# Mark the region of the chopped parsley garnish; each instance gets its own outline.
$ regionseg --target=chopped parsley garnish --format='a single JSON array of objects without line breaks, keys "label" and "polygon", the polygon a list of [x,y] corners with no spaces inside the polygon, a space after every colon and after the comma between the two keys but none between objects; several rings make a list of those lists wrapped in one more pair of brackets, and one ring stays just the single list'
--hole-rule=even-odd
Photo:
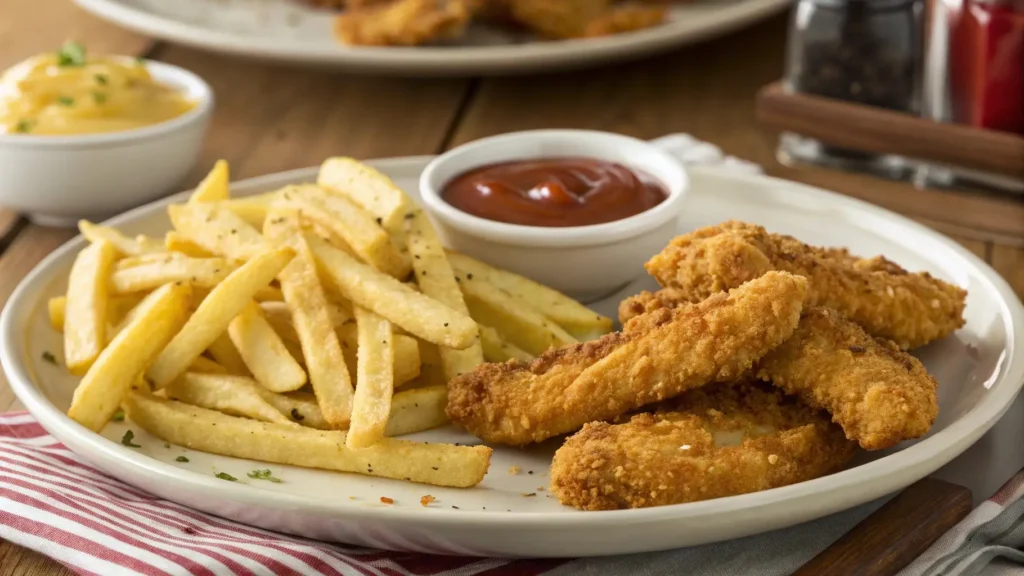
[{"label": "chopped parsley garnish", "polygon": [[275,483],[279,483],[283,482],[281,479],[273,476],[271,470],[267,469],[257,470],[250,471],[247,475],[249,478],[265,480]]},{"label": "chopped parsley garnish", "polygon": [[127,430],[123,436],[121,440],[122,445],[135,448],[140,448],[141,446],[137,444],[132,443],[134,436],[133,431]]},{"label": "chopped parsley garnish", "polygon": [[145,60],[146,59],[141,56],[137,56],[135,59],[136,64],[141,66],[145,64]]},{"label": "chopped parsley garnish", "polygon": [[23,133],[27,133],[31,130],[34,123],[31,120],[23,119],[18,121],[15,128],[16,132]]},{"label": "chopped parsley garnish", "polygon": [[41,356],[43,360],[49,363],[55,365],[59,365],[54,354],[48,351],[44,351]]},{"label": "chopped parsley garnish", "polygon": [[58,59],[58,65],[62,67],[77,67],[84,66],[86,59],[86,51],[83,45],[74,41],[66,41],[57,53]]},{"label": "chopped parsley garnish", "polygon": [[92,92],[93,98],[96,104],[101,105],[106,102],[108,97],[106,93],[98,92]]},{"label": "chopped parsley garnish", "polygon": [[110,421],[119,422],[124,421],[125,417],[125,414],[123,410],[118,410],[113,416]]},{"label": "chopped parsley garnish", "polygon": [[292,418],[296,421],[300,421],[304,419],[304,416],[296,409],[298,408],[292,408],[290,412]]},{"label": "chopped parsley garnish", "polygon": [[179,456],[175,459],[177,462],[181,462],[185,463],[189,462],[189,459],[187,457],[183,456]]},{"label": "chopped parsley garnish", "polygon": [[238,480],[237,479],[229,474],[222,472],[218,472],[215,476],[220,479],[234,482]]},{"label": "chopped parsley garnish", "polygon": [[56,99],[58,104],[69,107],[74,104],[74,98],[67,96],[61,96]]},{"label": "chopped parsley garnish", "polygon": [[103,74],[96,74],[94,77],[96,81],[99,85],[108,85],[109,79],[107,75]]}]

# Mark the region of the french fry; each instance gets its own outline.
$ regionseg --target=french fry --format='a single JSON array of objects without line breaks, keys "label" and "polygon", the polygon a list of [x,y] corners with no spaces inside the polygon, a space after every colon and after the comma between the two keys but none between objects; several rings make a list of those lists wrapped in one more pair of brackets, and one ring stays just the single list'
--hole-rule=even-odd
[{"label": "french fry", "polygon": [[[298,335],[293,324],[293,313],[285,302],[261,302],[260,306],[268,321],[283,339],[299,342]],[[352,314],[334,302],[324,299],[324,305],[330,319],[331,327],[339,327],[348,322],[354,322]]]},{"label": "french fry", "polygon": [[266,250],[267,246],[259,232],[240,217],[229,210],[221,208],[216,204],[204,203],[168,205],[168,213],[175,230],[192,242],[214,254],[234,259],[246,260]]},{"label": "french fry", "polygon": [[132,238],[127,237],[117,230],[106,226],[94,224],[86,220],[80,220],[78,226],[81,233],[86,239],[93,243],[103,240],[109,241],[119,253],[126,255],[138,255],[155,252],[163,252],[164,248],[160,241],[143,235]]},{"label": "french fry", "polygon": [[554,321],[577,339],[586,340],[596,338],[611,331],[613,323],[611,319],[598,314],[576,301],[553,289],[517,274],[496,268],[462,254],[449,252],[448,259],[455,270],[471,280],[481,279],[506,292],[523,307],[532,308]]},{"label": "french fry", "polygon": [[[444,384],[398,392],[391,398],[391,408],[384,436],[393,437],[429,430],[445,424],[449,421],[445,412],[447,400],[447,390]],[[279,394],[257,387],[260,396],[282,413],[301,425],[322,430],[330,429],[330,425],[322,415],[313,394],[302,392]]]},{"label": "french fry", "polygon": [[481,325],[479,326],[483,351],[485,357],[488,362],[502,362],[513,359],[521,361],[529,361],[536,357],[508,342],[503,339],[494,328],[487,326]]},{"label": "french fry", "polygon": [[322,271],[333,283],[336,289],[351,302],[372,311],[409,332],[425,340],[452,348],[461,349],[469,347],[476,341],[477,331],[475,322],[468,316],[458,312],[412,289],[391,277],[357,261],[313,235],[306,233],[305,237]]},{"label": "french fry", "polygon": [[285,392],[297,390],[307,383],[307,377],[301,366],[293,359],[281,339],[263,316],[262,312],[256,303],[250,302],[228,325],[228,335],[250,371],[259,383],[268,389],[277,392]]},{"label": "french fry", "polygon": [[76,257],[69,276],[64,317],[64,351],[66,366],[73,375],[84,375],[106,345],[107,313],[109,293],[108,282],[117,253],[112,243],[100,238],[81,251]]},{"label": "french fry", "polygon": [[[397,388],[407,384],[419,376],[421,365],[419,343],[415,338],[407,335],[395,333],[393,338],[394,348],[394,386]],[[357,334],[357,325],[353,322],[337,327],[335,331],[341,344],[347,365],[356,366]]]},{"label": "french fry", "polygon": [[[108,296],[108,300],[106,316],[107,320],[107,342],[111,340],[116,333],[117,327],[123,324],[126,314],[136,307],[147,294],[135,293],[130,295],[116,296]],[[51,328],[63,333],[67,297],[62,295],[48,299],[48,311]]]},{"label": "french fry", "polygon": [[[444,249],[437,237],[432,225],[422,210],[417,209],[406,215],[405,220],[408,248],[413,266],[415,279],[422,293],[457,311],[468,315],[469,313],[451,267],[446,258]],[[447,381],[461,374],[470,372],[485,361],[479,340],[463,350],[456,350],[445,347],[439,349]]]},{"label": "french fry", "polygon": [[263,287],[257,292],[254,298],[257,302],[282,302],[284,299],[283,292],[278,288],[272,285]]},{"label": "french fry", "polygon": [[410,272],[410,262],[393,243],[387,232],[377,224],[373,216],[344,196],[331,194],[314,185],[298,185],[282,191],[278,204],[290,208],[300,210],[304,219],[311,220],[343,240],[360,259],[382,272],[400,279],[405,278]]},{"label": "french fry", "polygon": [[194,203],[213,202],[227,200],[229,197],[229,164],[224,160],[219,160],[215,162],[214,166],[204,179],[198,185],[190,197],[189,202]]},{"label": "french fry", "polygon": [[533,355],[539,355],[549,348],[578,342],[575,338],[569,334],[552,320],[529,307],[524,306],[517,300],[483,279],[458,272],[459,282],[472,317],[482,324],[494,327],[506,340]]},{"label": "french fry", "polygon": [[352,405],[351,421],[346,445],[350,448],[364,448],[373,445],[382,438],[389,418],[394,379],[393,352],[393,334],[391,324],[380,316],[357,306],[355,312],[358,334],[356,389]]},{"label": "french fry", "polygon": [[165,441],[205,452],[275,463],[356,473],[441,486],[468,487],[478,484],[486,474],[492,450],[483,446],[456,446],[445,444],[429,444],[386,438],[368,448],[353,450],[346,448],[346,433],[339,431],[321,431],[304,427],[263,422],[231,416],[207,409],[132,392],[125,403],[127,417],[139,426]]},{"label": "french fry", "polygon": [[222,281],[236,269],[236,265],[223,258],[192,258],[184,256],[165,256],[162,261],[144,262],[134,266],[121,267],[113,273],[110,280],[112,293],[121,294],[151,290],[163,284],[174,282],[183,282],[197,287],[212,288]]},{"label": "french fry", "polygon": [[273,406],[263,399],[256,389],[260,386],[248,378],[228,375],[187,372],[168,384],[165,390],[167,397],[197,406],[236,416],[241,416],[267,422],[291,425],[296,425]]},{"label": "french fry", "polygon": [[308,392],[295,392],[283,394],[272,392],[260,386],[256,386],[257,393],[267,402],[293,422],[308,427],[324,430],[332,430],[332,426],[322,414],[315,395]]},{"label": "french fry", "polygon": [[295,255],[290,248],[283,247],[258,254],[234,271],[222,282],[216,286],[202,302],[180,332],[172,340],[149,367],[146,374],[155,389],[159,389],[183,373],[195,358],[210,346],[219,335],[225,331],[232,320],[248,305],[259,288],[267,285]]},{"label": "french fry", "polygon": [[447,387],[442,385],[413,389],[397,393],[392,397],[390,414],[384,435],[391,437],[406,435],[434,428],[446,424],[449,420],[445,412],[445,408],[447,404]]},{"label": "french fry", "polygon": [[380,224],[392,237],[400,249],[405,250],[405,231],[402,220],[413,204],[407,195],[387,177],[373,168],[351,158],[335,157],[326,160],[322,163],[318,176],[317,183],[330,191],[347,197],[379,220]]},{"label": "french fry", "polygon": [[301,346],[298,342],[294,342],[287,340],[282,340],[283,343],[290,356],[305,370],[306,367],[305,360]]},{"label": "french fry", "polygon": [[189,367],[189,371],[208,374],[228,374],[228,370],[217,362],[203,356],[198,356]]},{"label": "french fry", "polygon": [[218,363],[226,369],[230,373],[235,375],[246,376],[250,374],[244,360],[232,341],[226,331],[218,335],[208,347],[207,351],[214,359]]},{"label": "french fry", "polygon": [[267,214],[273,202],[277,197],[278,191],[231,199],[219,204],[221,208],[225,208],[233,212],[258,230],[262,230],[264,225]]},{"label": "french fry", "polygon": [[322,412],[334,428],[341,429],[349,423],[353,408],[354,394],[352,382],[334,327],[334,320],[328,310],[329,305],[319,280],[316,262],[303,236],[297,212],[276,208],[270,211],[265,227],[264,234],[274,242],[290,244],[296,251],[296,257],[278,276],[286,304],[290,310],[290,324],[301,347],[302,354],[315,393]]},{"label": "french fry", "polygon": [[57,297],[53,297],[48,300],[48,314],[50,323],[52,328],[63,333],[66,303],[66,296],[59,296]]},{"label": "french fry", "polygon": [[173,253],[180,253],[190,257],[201,258],[214,257],[213,253],[193,242],[177,231],[172,230],[165,233],[165,246],[167,250]]},{"label": "french fry", "polygon": [[184,255],[174,252],[168,252],[155,252],[142,254],[135,256],[126,256],[121,258],[116,261],[114,270],[117,271],[128,269],[138,266],[156,263],[169,262],[184,257]]},{"label": "french fry", "polygon": [[105,348],[77,386],[68,413],[71,418],[93,431],[100,431],[114,414],[140,373],[185,323],[188,311],[189,286],[168,284],[155,291],[143,301],[137,317]]},{"label": "french fry", "polygon": [[445,385],[447,381],[442,360],[438,346],[422,340],[416,339],[421,363],[419,376],[410,384],[418,386],[428,386]]}]

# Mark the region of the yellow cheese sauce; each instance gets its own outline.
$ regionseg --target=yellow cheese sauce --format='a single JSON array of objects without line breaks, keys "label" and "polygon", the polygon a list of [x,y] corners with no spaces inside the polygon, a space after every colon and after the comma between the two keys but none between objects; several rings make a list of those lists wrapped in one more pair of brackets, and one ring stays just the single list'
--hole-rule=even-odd
[{"label": "yellow cheese sauce", "polygon": [[123,57],[87,56],[81,45],[68,41],[59,52],[36,55],[10,68],[0,76],[0,132],[9,134],[60,135],[92,134],[130,130],[160,123],[184,114],[195,107],[196,103],[180,92],[153,79],[143,62]]}]

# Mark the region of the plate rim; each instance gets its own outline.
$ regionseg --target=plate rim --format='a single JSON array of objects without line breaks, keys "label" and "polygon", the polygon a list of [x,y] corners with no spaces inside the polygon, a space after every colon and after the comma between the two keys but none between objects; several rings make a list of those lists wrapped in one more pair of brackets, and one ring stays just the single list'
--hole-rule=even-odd
[{"label": "plate rim", "polygon": [[156,38],[217,52],[271,60],[390,72],[413,71],[424,73],[468,74],[477,73],[508,73],[567,68],[639,56],[725,34],[779,12],[790,4],[793,0],[735,0],[715,13],[706,26],[694,28],[686,21],[672,22],[640,31],[593,39],[576,39],[508,45],[461,47],[430,46],[422,47],[349,47],[339,51],[340,45],[330,48],[285,41],[259,42],[238,34],[196,26],[131,5],[122,0],[73,0],[79,7],[113,24]]},{"label": "plate rim", "polygon": [[[972,267],[971,276],[983,281],[1000,296],[1001,317],[1006,325],[1005,369],[997,379],[1002,385],[949,427],[907,448],[865,464],[818,479],[764,491],[698,502],[639,509],[566,513],[549,511],[490,512],[470,510],[380,508],[334,500],[323,500],[276,491],[270,499],[266,490],[246,485],[231,484],[165,463],[122,447],[100,435],[87,430],[55,407],[33,383],[24,364],[25,346],[19,343],[18,319],[35,316],[42,300],[31,306],[21,304],[33,298],[36,286],[53,277],[52,263],[85,244],[79,234],[45,257],[18,285],[0,315],[0,359],[13,391],[38,421],[54,436],[66,435],[105,458],[133,468],[159,482],[181,482],[216,497],[273,510],[303,510],[323,516],[388,522],[411,521],[425,528],[473,524],[500,527],[521,527],[542,523],[547,527],[571,528],[585,524],[589,529],[599,525],[677,521],[712,513],[732,513],[785,504],[793,500],[825,496],[882,477],[891,479],[884,487],[876,482],[873,499],[897,489],[898,477],[914,476],[907,484],[940,468],[971,446],[1005,414],[1024,385],[1024,355],[1013,354],[1019,341],[1024,341],[1024,306],[1006,281],[985,262],[949,238],[903,216],[860,200],[800,183],[759,175],[731,174],[712,169],[699,169],[703,176],[739,180],[758,186],[783,186],[801,194],[812,194],[855,210],[864,210],[891,220],[948,247]],[[315,177],[318,167],[309,167],[255,177],[231,183],[242,196],[278,183]],[[420,170],[433,156],[411,156],[366,161],[382,170]],[[115,225],[187,197],[189,190],[129,210],[104,222]],[[902,461],[895,469],[884,471],[897,456]],[[838,504],[833,512],[851,507]],[[86,461],[94,458],[75,452]]]}]

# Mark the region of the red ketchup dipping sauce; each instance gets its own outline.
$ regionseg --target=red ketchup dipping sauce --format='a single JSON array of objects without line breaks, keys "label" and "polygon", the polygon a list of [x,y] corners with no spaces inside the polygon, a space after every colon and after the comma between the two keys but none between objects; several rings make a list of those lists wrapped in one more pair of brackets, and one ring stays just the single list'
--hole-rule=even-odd
[{"label": "red ketchup dipping sauce", "polygon": [[668,190],[651,176],[616,163],[588,158],[543,158],[495,164],[481,167],[459,175],[444,186],[440,196],[448,203],[469,214],[490,220],[522,225],[546,227],[567,227],[593,225],[620,220],[642,213],[668,199]]}]

